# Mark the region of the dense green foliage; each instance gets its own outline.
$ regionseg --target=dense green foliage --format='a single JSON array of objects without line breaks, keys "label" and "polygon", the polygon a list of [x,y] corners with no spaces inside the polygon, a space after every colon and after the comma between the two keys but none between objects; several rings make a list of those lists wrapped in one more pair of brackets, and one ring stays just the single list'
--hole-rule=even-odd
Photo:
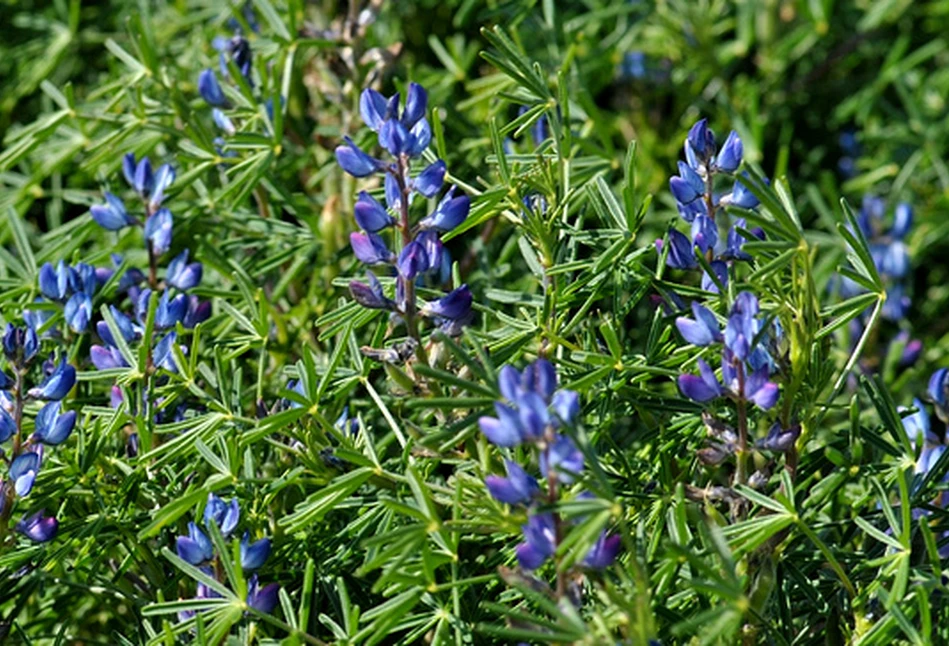
[{"label": "dense green foliage", "polygon": [[[0,0],[0,318],[21,327],[38,310],[53,314],[41,328],[41,359],[55,352],[77,368],[78,382],[62,406],[79,414],[70,438],[46,449],[32,492],[14,497],[8,467],[21,445],[0,444],[8,507],[0,506],[0,641],[29,644],[321,643],[868,644],[949,642],[944,562],[949,516],[941,505],[949,452],[928,452],[900,421],[917,399],[941,444],[946,411],[925,398],[931,373],[947,364],[949,139],[949,2],[886,0],[574,0],[277,1],[151,0]],[[471,287],[474,321],[457,337],[423,326],[423,351],[383,363],[371,350],[399,348],[407,330],[380,311],[359,307],[346,287],[366,272],[348,244],[358,190],[383,194],[379,177],[356,180],[341,170],[333,153],[347,135],[375,155],[379,147],[360,116],[359,95],[367,87],[405,96],[410,80],[426,88],[433,139],[425,161],[446,160],[449,182],[472,198],[468,218],[442,238],[454,261],[447,284]],[[526,511],[490,497],[484,477],[503,473],[505,456],[539,475],[530,447],[498,448],[479,430],[479,417],[493,414],[502,366],[523,368],[540,356],[556,366],[561,387],[579,392],[581,413],[566,432],[584,454],[586,469],[553,505],[563,532],[554,559],[529,574],[514,557]],[[107,190],[135,202],[121,174],[127,152],[178,172],[162,203],[174,214],[174,238],[151,277],[154,288],[183,249],[203,265],[203,280],[187,292],[211,303],[211,317],[195,326],[177,323],[171,370],[151,352],[162,336],[158,297],[144,299],[141,336],[117,350],[128,365],[99,371],[89,359],[99,320],[119,338],[113,306],[130,314],[118,274],[153,261],[138,226],[107,232],[89,214]],[[711,253],[698,255],[696,272],[669,267],[669,228],[685,229],[669,186],[691,125],[703,117],[723,137],[733,128],[744,142],[744,181],[762,204],[755,210],[726,207],[765,235],[747,241],[726,285],[700,286]],[[684,397],[676,379],[719,354],[687,343],[675,325],[694,299],[726,321],[740,291],[754,292],[775,342],[773,371],[781,399],[769,411],[715,400],[703,405]],[[887,276],[858,222],[864,194],[883,197],[888,225],[899,202],[911,203],[915,217],[905,241],[912,264],[901,286]],[[92,322],[84,333],[67,326],[63,303],[41,296],[40,267],[61,262],[119,269],[92,297]],[[177,556],[175,540],[201,519],[211,493],[240,502],[240,527],[231,537],[207,526],[218,557],[210,576]],[[222,133],[198,87],[199,72],[219,65],[214,39],[243,33],[254,55],[246,78],[232,59],[225,90],[235,134]],[[703,411],[761,440],[774,422],[801,432],[789,451],[742,449],[719,464],[702,463],[713,421]],[[273,613],[249,607],[238,542],[244,533],[273,542],[259,579],[281,586]],[[36,543],[16,529],[19,519],[43,508],[60,522],[54,539]],[[616,563],[597,571],[582,563],[603,530],[623,540]],[[903,316],[887,314],[898,288],[911,300]],[[40,405],[29,399],[22,431],[33,430]],[[224,596],[194,600],[198,581]],[[418,293],[429,301],[447,291],[428,283]],[[901,358],[915,339],[923,350],[912,362]],[[841,295],[841,275],[862,287]],[[38,384],[40,365],[23,375]]]}]

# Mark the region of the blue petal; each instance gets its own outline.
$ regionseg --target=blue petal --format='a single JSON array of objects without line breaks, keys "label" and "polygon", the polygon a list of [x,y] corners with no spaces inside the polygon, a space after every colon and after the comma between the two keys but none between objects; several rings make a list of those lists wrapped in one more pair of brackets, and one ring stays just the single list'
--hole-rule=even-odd
[{"label": "blue petal", "polygon": [[412,188],[427,198],[431,198],[441,190],[446,172],[446,163],[442,160],[438,160],[430,165],[421,172],[415,180]]},{"label": "blue petal", "polygon": [[375,90],[368,88],[361,93],[359,105],[361,117],[366,125],[372,130],[377,132],[383,123],[386,114],[387,104],[385,97]]},{"label": "blue petal", "polygon": [[366,192],[362,191],[359,196],[354,208],[354,214],[358,225],[365,231],[372,233],[376,233],[381,230],[393,225],[395,221],[388,213],[385,207]]}]

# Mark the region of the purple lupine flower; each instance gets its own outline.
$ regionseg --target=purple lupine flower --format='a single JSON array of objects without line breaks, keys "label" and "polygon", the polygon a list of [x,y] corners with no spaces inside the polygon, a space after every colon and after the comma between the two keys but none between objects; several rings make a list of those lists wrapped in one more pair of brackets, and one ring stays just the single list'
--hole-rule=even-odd
[{"label": "purple lupine flower", "polygon": [[688,237],[675,229],[670,229],[668,233],[669,250],[666,262],[667,266],[678,269],[690,269],[695,267],[699,264],[695,257],[692,243]]},{"label": "purple lupine flower", "polygon": [[34,451],[27,451],[22,453],[12,460],[9,469],[9,478],[14,482],[14,490],[17,496],[22,497],[26,497],[31,491],[40,467],[42,458],[42,451],[40,446]]},{"label": "purple lupine flower", "polygon": [[727,173],[734,173],[738,168],[742,162],[743,150],[743,144],[736,131],[732,130],[722,145],[715,162],[716,169]]},{"label": "purple lupine flower", "polygon": [[618,535],[609,535],[604,531],[599,536],[593,546],[584,559],[583,564],[588,567],[594,569],[604,569],[614,562],[621,546],[621,537]]},{"label": "purple lupine flower", "polygon": [[420,309],[420,313],[424,315],[455,320],[463,319],[467,317],[471,314],[473,298],[467,285],[463,285],[448,293],[447,295],[435,301],[430,302]]},{"label": "purple lupine flower", "polygon": [[214,70],[208,68],[202,71],[199,75],[197,83],[199,93],[208,104],[214,107],[228,107],[229,103],[218,80],[217,76]]},{"label": "purple lupine flower", "polygon": [[490,495],[500,502],[511,504],[528,504],[539,490],[537,481],[515,462],[505,459],[505,466],[508,476],[507,478],[493,475],[488,475],[485,479],[485,483]]},{"label": "purple lupine flower", "polygon": [[376,233],[386,228],[395,224],[395,220],[388,213],[385,207],[366,192],[362,191],[359,196],[354,208],[354,214],[358,225],[365,231],[371,233]]},{"label": "purple lupine flower", "polygon": [[467,218],[470,208],[470,199],[465,195],[455,196],[456,187],[452,187],[439,203],[434,212],[419,222],[419,227],[424,230],[433,229],[442,232],[447,232],[456,228]]},{"label": "purple lupine flower", "polygon": [[696,346],[706,346],[723,339],[719,324],[713,313],[699,303],[694,301],[691,306],[694,318],[678,317],[675,323],[678,330],[685,340]]},{"label": "purple lupine flower", "polygon": [[540,467],[542,475],[546,477],[552,472],[557,474],[559,481],[566,483],[572,483],[575,476],[582,472],[584,465],[584,455],[568,436],[558,434],[547,450],[541,452],[540,459]]},{"label": "purple lupine flower", "polygon": [[33,388],[28,391],[28,395],[33,399],[46,400],[61,400],[72,388],[76,380],[76,371],[74,367],[67,363],[65,357],[39,386]]},{"label": "purple lupine flower", "polygon": [[34,542],[47,542],[53,539],[57,532],[59,524],[57,519],[53,516],[46,516],[44,510],[40,510],[31,516],[22,518],[16,525],[16,530]]},{"label": "purple lupine flower", "polygon": [[355,177],[366,177],[385,168],[385,164],[362,151],[349,137],[344,137],[346,144],[338,146],[335,151],[337,161],[344,171]]},{"label": "purple lupine flower", "polygon": [[242,569],[247,570],[254,570],[258,569],[262,566],[269,556],[271,551],[271,542],[269,538],[264,538],[253,543],[249,542],[249,534],[245,532],[240,544],[240,561]]},{"label": "purple lupine flower", "polygon": [[203,265],[199,262],[188,263],[189,255],[189,250],[185,249],[169,263],[166,272],[166,280],[168,284],[183,291],[190,289],[200,284],[203,274]]},{"label": "purple lupine flower", "polygon": [[761,449],[774,452],[785,452],[791,449],[794,445],[801,432],[801,427],[798,423],[793,425],[788,428],[784,428],[779,422],[775,422],[771,427],[766,437],[757,442],[757,446]]},{"label": "purple lupine flower", "polygon": [[525,540],[515,548],[517,558],[522,568],[526,570],[534,570],[541,566],[556,550],[556,535],[553,516],[549,513],[542,513],[529,516],[527,523],[521,527]]},{"label": "purple lupine flower", "polygon": [[176,551],[179,557],[185,561],[193,565],[200,565],[210,560],[213,556],[213,547],[210,540],[198,527],[194,522],[189,522],[188,527],[189,532],[187,536],[180,536],[176,538]]},{"label": "purple lupine flower", "polygon": [[351,281],[349,285],[350,292],[354,300],[361,305],[370,309],[380,309],[391,310],[395,308],[395,303],[390,299],[385,296],[382,286],[377,277],[370,272],[367,272],[368,281],[368,285],[357,281]]},{"label": "purple lupine flower", "polygon": [[272,612],[276,606],[278,599],[279,585],[272,583],[261,588],[259,585],[257,575],[253,574],[248,581],[248,591],[247,604],[251,607],[260,612],[268,614]]},{"label": "purple lupine flower", "polygon": [[33,436],[35,440],[48,445],[58,445],[67,440],[75,425],[77,415],[76,411],[68,411],[61,414],[61,401],[54,401],[46,404],[37,415],[35,422],[35,430]]},{"label": "purple lupine flower", "polygon": [[90,213],[95,221],[104,229],[115,231],[119,230],[136,223],[135,219],[129,215],[123,202],[121,199],[109,192],[105,192],[106,203],[102,205],[93,205],[90,209]]},{"label": "purple lupine flower", "polygon": [[394,255],[387,247],[383,239],[379,236],[373,233],[361,233],[355,232],[350,234],[350,242],[354,253],[358,260],[368,265],[385,264],[389,264],[393,263],[395,259]]},{"label": "purple lupine flower", "polygon": [[229,536],[236,527],[240,517],[240,510],[237,498],[232,498],[230,504],[226,503],[220,498],[213,493],[209,493],[205,508],[203,517],[205,526],[209,526],[211,522],[215,523],[225,538]]}]

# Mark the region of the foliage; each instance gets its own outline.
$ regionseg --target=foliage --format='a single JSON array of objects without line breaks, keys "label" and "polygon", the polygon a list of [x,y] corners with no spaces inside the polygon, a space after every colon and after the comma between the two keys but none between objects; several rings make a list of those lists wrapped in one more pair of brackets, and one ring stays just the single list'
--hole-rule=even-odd
[{"label": "foliage", "polygon": [[7,328],[0,382],[0,637],[28,644],[323,643],[923,644],[949,642],[943,561],[948,552],[945,353],[947,147],[945,1],[666,0],[650,2],[492,0],[328,1],[5,2],[0,62],[0,313]]}]

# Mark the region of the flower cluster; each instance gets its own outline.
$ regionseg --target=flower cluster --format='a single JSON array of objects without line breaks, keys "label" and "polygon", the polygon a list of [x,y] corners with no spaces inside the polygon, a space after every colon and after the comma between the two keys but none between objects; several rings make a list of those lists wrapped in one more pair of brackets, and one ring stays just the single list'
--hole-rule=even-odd
[{"label": "flower cluster", "polygon": [[[441,240],[441,235],[454,229],[466,219],[470,206],[469,198],[453,187],[448,190],[431,213],[413,225],[410,221],[410,206],[416,195],[432,199],[442,190],[446,173],[445,161],[437,160],[413,177],[412,165],[428,147],[432,136],[430,126],[426,118],[427,94],[421,86],[411,82],[401,111],[399,93],[388,99],[373,89],[363,90],[359,110],[366,125],[377,133],[379,145],[392,157],[388,161],[372,157],[359,148],[349,137],[336,150],[337,161],[344,171],[358,178],[383,173],[385,206],[366,191],[360,192],[354,211],[355,220],[362,231],[351,233],[350,240],[355,256],[366,265],[388,267],[394,269],[396,286],[394,299],[387,297],[378,278],[368,271],[368,283],[354,281],[349,285],[353,298],[364,307],[389,311],[406,322],[411,337],[418,341],[416,314],[429,318],[449,334],[457,334],[472,317],[472,296],[467,285],[460,286],[441,298],[417,307],[415,296],[415,283],[425,275],[437,277],[440,282],[446,282],[450,274],[451,259]],[[400,233],[401,250],[392,252],[382,234],[391,227]]]},{"label": "flower cluster", "polygon": [[[179,557],[211,577],[220,576],[220,570],[217,566],[218,559],[227,557],[215,555],[212,539],[194,522],[189,522],[187,535],[177,537],[175,547]],[[214,523],[225,539],[229,538],[237,527],[240,517],[240,509],[236,497],[227,503],[212,493],[208,497],[203,516],[203,524],[207,529]],[[265,537],[254,542],[250,541],[249,533],[245,532],[240,543],[240,567],[247,572],[255,572],[263,566],[271,553],[271,540]],[[260,587],[256,572],[248,580],[247,605],[261,612],[270,613],[276,606],[279,587],[276,583]],[[196,591],[196,599],[220,597],[219,593],[200,581]],[[183,621],[194,616],[194,610],[181,613],[179,618]]]},{"label": "flower cluster", "polygon": [[[210,304],[186,293],[199,284],[203,276],[203,268],[200,262],[189,262],[191,252],[186,248],[168,263],[163,281],[158,277],[159,260],[171,247],[173,218],[169,209],[161,207],[164,193],[176,177],[172,165],[164,164],[154,174],[148,157],[137,161],[131,152],[123,158],[123,169],[126,179],[142,199],[145,213],[144,231],[149,258],[149,272],[147,276],[140,269],[130,268],[118,283],[119,297],[127,296],[132,308],[133,316],[126,315],[114,305],[110,305],[110,311],[117,331],[126,343],[134,343],[142,338],[152,296],[156,293],[155,329],[168,332],[155,343],[150,356],[153,365],[175,371],[172,347],[178,340],[174,327],[179,323],[188,330],[211,316]],[[126,367],[130,364],[122,353],[113,330],[106,321],[97,322],[96,332],[104,344],[91,346],[90,360],[99,370]],[[92,206],[91,215],[104,229],[117,230],[141,221],[129,215],[122,200],[106,192],[107,206]],[[115,262],[120,264],[121,258],[115,257]]]},{"label": "flower cluster", "polygon": [[[775,357],[782,332],[777,323],[770,324],[760,315],[758,299],[751,292],[742,292],[737,295],[723,330],[716,316],[708,309],[694,301],[692,305],[693,318],[677,317],[676,326],[685,340],[696,346],[702,347],[721,343],[721,381],[711,366],[702,358],[697,359],[699,374],[681,374],[678,379],[679,388],[685,396],[697,402],[704,403],[720,397],[730,398],[738,404],[740,412],[738,433],[709,415],[704,418],[711,437],[711,446],[698,453],[705,463],[718,464],[732,454],[747,452],[747,420],[745,416],[745,406],[751,402],[761,410],[769,410],[776,404],[780,388],[770,379],[776,371]],[[786,428],[775,422],[770,429],[768,435],[756,443],[759,449],[776,452],[785,452],[792,448],[800,432],[800,427],[796,424]]]},{"label": "flower cluster", "polygon": [[[691,225],[691,236],[687,236],[673,228],[668,233],[669,249],[667,263],[671,268],[692,269],[699,265],[695,255],[695,248],[707,257],[719,283],[727,285],[729,261],[750,259],[742,249],[745,239],[741,232],[748,225],[743,218],[736,218],[723,238],[719,233],[724,218],[716,218],[723,206],[729,205],[751,210],[758,205],[758,200],[739,180],[735,180],[730,191],[722,196],[714,191],[715,179],[719,176],[733,176],[742,163],[743,145],[737,133],[732,130],[720,148],[716,144],[715,134],[708,128],[707,120],[702,119],[691,128],[684,145],[686,161],[678,164],[679,174],[670,179],[670,188],[682,218]],[[712,277],[705,274],[702,284],[704,290],[715,292],[719,289]],[[761,238],[764,234],[755,230],[754,235]]]},{"label": "flower cluster", "polygon": [[[514,460],[505,460],[507,477],[490,475],[484,480],[488,491],[500,503],[527,506],[528,518],[522,529],[524,541],[516,547],[517,558],[522,568],[533,571],[554,555],[561,540],[565,523],[558,513],[549,510],[549,506],[557,502],[561,494],[560,486],[573,483],[584,467],[584,456],[570,437],[560,432],[563,427],[573,425],[580,413],[578,392],[557,388],[557,377],[554,367],[547,360],[539,359],[520,372],[508,365],[500,371],[499,386],[505,401],[495,403],[496,417],[480,417],[479,426],[489,441],[498,446],[507,448],[525,444],[534,446],[539,454],[539,469],[547,484],[547,492],[543,492],[535,479]],[[601,569],[611,564],[619,551],[620,536],[608,535],[604,530],[584,560],[584,565],[594,569]]]},{"label": "flower cluster", "polygon": [[[213,46],[219,53],[219,68],[222,79],[237,82],[230,72],[232,63],[246,84],[253,89],[252,67],[253,53],[249,43],[241,34],[239,26],[235,26],[235,33],[231,38],[218,37],[213,40]],[[227,136],[233,136],[237,131],[234,121],[224,110],[231,108],[232,104],[227,98],[216,72],[211,68],[206,68],[199,74],[197,85],[200,95],[212,108],[212,118],[216,126]],[[223,137],[216,137],[213,142],[219,154],[223,157],[237,157],[236,151],[225,150],[227,142]],[[273,119],[273,103],[269,99],[264,106],[272,122]],[[254,13],[248,8],[244,9],[251,18]],[[257,24],[253,21],[249,21],[252,27]]]},{"label": "flower cluster", "polygon": [[[924,404],[920,399],[914,397],[913,404],[916,412],[905,415],[902,420],[903,428],[914,450],[918,450],[918,456],[915,461],[914,473],[921,477],[914,482],[913,494],[922,486],[923,480],[934,468],[947,449],[946,443],[931,427],[930,417]],[[935,372],[930,379],[929,394],[935,405],[937,414],[942,420],[946,421],[946,398],[949,370],[943,368]],[[943,491],[931,503],[945,510],[949,504],[949,492]],[[926,509],[916,508],[912,510],[914,519],[931,514]],[[939,549],[940,557],[945,558],[949,557],[949,542]],[[942,532],[942,538],[949,538],[949,530]],[[949,474],[945,474],[942,481],[949,482]],[[901,408],[900,413],[907,413],[905,409]]]},{"label": "flower cluster", "polygon": [[[42,364],[43,380],[37,385],[28,389],[26,379],[39,353],[39,338],[31,327],[20,328],[8,323],[2,339],[3,352],[13,378],[0,371],[0,444],[13,441],[9,454],[0,449],[0,458],[9,465],[6,479],[0,480],[0,532],[6,532],[6,521],[10,516],[17,499],[26,498],[32,490],[43,461],[44,447],[60,445],[68,439],[75,426],[77,415],[75,410],[63,411],[62,401],[76,383],[76,369],[63,358],[58,361],[51,358]],[[58,520],[40,511],[20,520],[16,526],[18,531],[37,543],[52,540],[58,528]],[[24,417],[27,404],[34,401],[44,403],[35,415],[32,434],[27,436]]]}]

